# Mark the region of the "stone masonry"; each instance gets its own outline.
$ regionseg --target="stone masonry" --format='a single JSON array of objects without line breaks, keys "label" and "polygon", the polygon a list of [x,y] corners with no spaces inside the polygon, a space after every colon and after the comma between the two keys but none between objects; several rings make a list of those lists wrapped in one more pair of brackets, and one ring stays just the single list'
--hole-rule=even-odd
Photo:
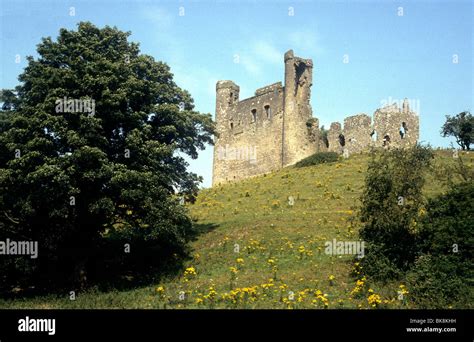
[{"label": "stone masonry", "polygon": [[347,150],[348,154],[361,152],[371,147],[408,147],[416,144],[419,138],[419,119],[418,114],[410,110],[408,99],[405,99],[400,109],[396,103],[375,110],[373,124],[371,124],[371,118],[365,114],[361,114],[349,117],[344,120],[344,127],[342,130],[339,122],[333,122],[328,132],[329,151],[340,152]]},{"label": "stone masonry", "polygon": [[303,59],[295,56],[290,49],[284,56],[285,72],[284,86],[279,82],[257,89],[254,96],[243,100],[239,100],[240,87],[231,81],[218,81],[216,87],[216,135],[213,160],[213,185],[245,178],[277,170],[297,162],[319,151],[326,151],[356,153],[361,152],[372,146],[388,147],[392,146],[403,147],[415,144],[418,139],[419,123],[417,113],[411,112],[406,99],[401,109],[395,104],[376,110],[373,125],[371,117],[365,114],[360,114],[348,117],[344,121],[344,128],[337,122],[333,122],[328,132],[328,147],[322,142],[318,119],[313,117],[310,102],[313,64],[311,59]]}]

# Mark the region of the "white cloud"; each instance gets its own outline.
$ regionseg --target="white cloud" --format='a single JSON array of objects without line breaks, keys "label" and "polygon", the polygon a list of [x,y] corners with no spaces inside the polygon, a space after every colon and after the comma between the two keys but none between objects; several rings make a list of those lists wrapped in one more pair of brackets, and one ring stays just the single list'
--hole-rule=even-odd
[{"label": "white cloud", "polygon": [[324,48],[322,47],[321,40],[319,36],[316,31],[311,31],[308,30],[304,31],[295,31],[288,33],[287,40],[292,49],[298,54],[317,55],[324,53]]},{"label": "white cloud", "polygon": [[245,71],[254,76],[259,76],[263,72],[264,66],[269,64],[278,65],[282,63],[283,55],[274,45],[267,41],[263,40],[256,40],[245,44],[243,49],[239,49],[238,53],[234,54],[234,62],[243,67]]},{"label": "white cloud", "polygon": [[[277,40],[275,36],[267,36],[267,39],[263,39],[243,41],[237,53],[239,59],[238,63],[243,67],[245,71],[253,76],[261,76],[266,66],[279,66],[283,64],[283,56],[287,49],[293,49],[297,55],[311,58],[324,52],[318,34],[314,31],[304,30],[302,31],[293,31],[282,36]],[[284,46],[284,51],[280,49]],[[278,41],[278,44],[274,43]]]},{"label": "white cloud", "polygon": [[141,10],[142,17],[146,20],[151,21],[155,25],[160,28],[165,29],[170,28],[172,25],[174,20],[174,16],[168,11],[162,8],[158,7],[149,7]]},{"label": "white cloud", "polygon": [[249,55],[243,55],[245,56],[240,56],[239,64],[240,64],[244,67],[246,71],[252,74],[260,74],[261,72],[261,65],[254,58]]},{"label": "white cloud", "polygon": [[253,43],[253,51],[257,58],[265,63],[269,63],[278,65],[282,63],[283,57],[283,53],[281,52],[271,44],[267,41],[260,40]]},{"label": "white cloud", "polygon": [[163,8],[154,6],[156,7],[147,7],[140,10],[140,15],[143,20],[145,25],[149,28],[149,34],[153,36],[153,48],[159,47],[158,55],[154,56],[166,61],[173,71],[178,65],[185,64],[186,60],[183,54],[183,48],[181,42],[176,37],[174,33],[175,21],[178,13],[173,13]]}]

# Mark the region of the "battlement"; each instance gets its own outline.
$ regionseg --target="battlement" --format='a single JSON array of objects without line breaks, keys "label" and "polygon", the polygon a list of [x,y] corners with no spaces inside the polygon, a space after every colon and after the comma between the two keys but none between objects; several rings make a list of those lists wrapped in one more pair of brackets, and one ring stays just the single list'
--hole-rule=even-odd
[{"label": "battlement", "polygon": [[220,80],[222,81],[218,81],[216,85],[216,90],[225,89],[229,89],[227,88],[240,90],[240,87],[230,80]]},{"label": "battlement", "polygon": [[260,88],[255,91],[255,96],[257,96],[265,94],[271,92],[276,92],[284,90],[281,82],[277,82],[270,85]]}]

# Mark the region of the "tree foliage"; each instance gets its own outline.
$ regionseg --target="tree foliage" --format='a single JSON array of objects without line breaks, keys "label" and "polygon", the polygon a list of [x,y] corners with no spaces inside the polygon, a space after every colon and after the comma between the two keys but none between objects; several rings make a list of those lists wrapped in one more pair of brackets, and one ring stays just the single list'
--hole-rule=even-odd
[{"label": "tree foliage", "polygon": [[407,276],[412,299],[419,307],[438,308],[444,308],[454,305],[461,307],[471,307],[473,302],[474,256],[473,250],[474,242],[474,235],[472,229],[474,225],[474,184],[471,180],[452,185],[448,192],[429,200],[427,207],[427,211],[421,223],[421,227],[417,238],[418,252],[419,254],[415,263]]},{"label": "tree foliage", "polygon": [[466,303],[472,302],[473,254],[474,235],[472,231],[474,212],[474,186],[470,174],[459,156],[459,167],[450,168],[446,176],[457,180],[449,183],[449,190],[445,193],[425,201],[422,192],[426,174],[432,162],[433,153],[429,148],[418,146],[408,149],[398,149],[378,152],[374,151],[368,168],[360,213],[361,226],[360,235],[368,246],[361,263],[364,274],[374,280],[384,282],[396,279],[408,284],[409,301],[423,308],[445,308],[451,306],[466,307]]},{"label": "tree foliage", "polygon": [[364,190],[361,200],[360,218],[363,225],[360,231],[360,236],[367,244],[367,251],[363,260],[364,268],[368,275],[376,279],[383,280],[397,277],[401,271],[408,269],[416,257],[416,234],[419,228],[420,217],[424,204],[422,190],[425,180],[424,175],[432,160],[433,154],[430,148],[417,145],[409,149],[396,149],[377,151],[373,150],[368,167]]},{"label": "tree foliage", "polygon": [[464,150],[470,150],[470,144],[472,144],[474,139],[474,119],[469,111],[465,111],[460,113],[455,116],[446,116],[446,121],[442,127],[441,134],[443,137],[452,136],[456,139],[457,144]]},{"label": "tree foliage", "polygon": [[[175,193],[194,194],[201,178],[187,171],[187,164],[181,155],[186,154],[193,158],[212,141],[213,127],[211,116],[195,111],[191,95],[176,85],[168,65],[140,52],[138,44],[128,42],[129,33],[107,26],[101,29],[87,22],[81,22],[76,30],[61,29],[57,41],[44,37],[37,48],[39,58],[27,57],[28,65],[19,77],[20,83],[15,90],[2,90],[2,111],[0,115],[0,235],[15,240],[30,240],[39,241],[39,259],[11,258],[3,266],[3,287],[36,279],[51,279],[52,283],[60,277],[86,273],[94,268],[105,239],[121,241],[120,248],[112,251],[117,254],[123,253],[123,242],[130,243],[132,252],[137,245],[152,247],[156,258],[182,252],[192,225],[183,206],[178,203]],[[71,99],[93,103],[94,110],[70,112],[58,107],[59,99],[68,104]]]}]

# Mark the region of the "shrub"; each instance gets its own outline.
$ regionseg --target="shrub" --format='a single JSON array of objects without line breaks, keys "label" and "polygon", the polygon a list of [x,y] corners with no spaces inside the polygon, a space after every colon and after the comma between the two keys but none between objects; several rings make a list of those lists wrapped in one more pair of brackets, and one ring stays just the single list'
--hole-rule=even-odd
[{"label": "shrub", "polygon": [[410,301],[420,308],[429,308],[436,309],[440,308],[472,306],[473,301],[472,294],[472,286],[468,281],[470,271],[472,280],[472,264],[469,266],[466,262],[462,262],[459,256],[455,255],[438,255],[422,254],[416,261],[412,269],[408,273],[406,278],[410,294]]},{"label": "shrub", "polygon": [[369,275],[373,279],[379,280],[392,279],[396,279],[403,275],[399,268],[387,254],[385,245],[381,244],[371,243],[365,248],[371,252],[369,253],[365,253],[364,257],[361,262],[363,266],[362,270],[365,275]]},{"label": "shrub", "polygon": [[[379,280],[387,280],[395,277],[401,272],[408,269],[415,259],[416,251],[416,242],[415,238],[419,219],[419,211],[423,204],[422,188],[425,182],[424,173],[430,164],[433,154],[430,148],[417,145],[409,149],[397,149],[378,151],[373,151],[369,162],[365,184],[365,188],[361,199],[362,205],[360,212],[360,218],[363,225],[360,231],[360,235],[367,245],[366,257],[362,261],[363,268],[367,275]],[[375,268],[370,262],[375,262],[379,265]]]},{"label": "shrub", "polygon": [[422,308],[466,307],[472,304],[473,255],[474,237],[472,230],[474,223],[474,183],[466,177],[463,183],[453,184],[447,193],[431,199],[426,204],[421,193],[425,179],[424,172],[431,163],[432,151],[428,148],[416,146],[408,150],[395,150],[373,153],[368,169],[360,216],[363,226],[360,231],[361,238],[367,242],[367,249],[361,263],[364,274],[375,280],[382,281],[404,278],[409,288],[411,302]]},{"label": "shrub", "polygon": [[339,157],[337,153],[333,152],[321,152],[314,154],[300,161],[295,164],[296,167],[304,167],[325,163],[329,163],[338,161]]},{"label": "shrub", "polygon": [[413,301],[423,307],[431,307],[435,308],[467,303],[472,303],[473,259],[474,235],[472,231],[474,224],[474,182],[465,182],[453,186],[448,193],[430,200],[427,206],[427,211],[421,225],[420,231],[417,237],[417,245],[420,255],[409,274],[407,278],[412,288]]},{"label": "shrub", "polygon": [[462,261],[473,260],[473,256],[474,237],[472,228],[474,227],[474,182],[466,182],[453,186],[448,193],[439,196],[429,201],[426,210],[427,210],[421,226],[418,238],[419,249],[424,253],[428,253],[440,255],[451,255],[454,253],[460,257]]}]

